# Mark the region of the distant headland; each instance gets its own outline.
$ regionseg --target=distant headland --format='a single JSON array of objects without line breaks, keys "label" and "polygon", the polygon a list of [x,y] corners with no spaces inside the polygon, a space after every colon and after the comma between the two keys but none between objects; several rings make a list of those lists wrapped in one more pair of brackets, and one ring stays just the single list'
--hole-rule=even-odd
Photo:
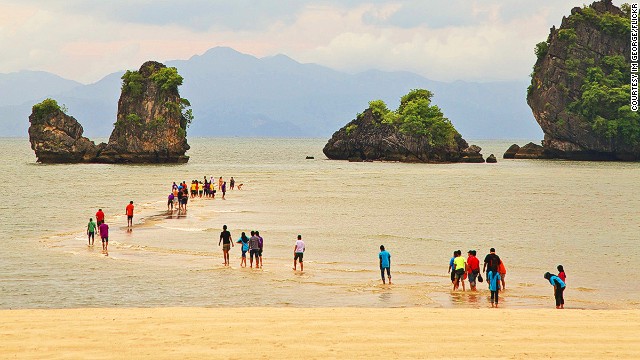
[{"label": "distant headland", "polygon": [[536,45],[535,52],[537,57],[526,99],[545,135],[541,147],[530,146],[515,154],[515,158],[554,158],[578,160],[614,160],[635,161],[640,160],[640,114],[630,107],[631,50],[630,25],[630,8],[628,4],[618,8],[609,0],[601,0],[588,6],[572,8],[570,17],[563,17],[560,28],[552,27],[547,40]]}]

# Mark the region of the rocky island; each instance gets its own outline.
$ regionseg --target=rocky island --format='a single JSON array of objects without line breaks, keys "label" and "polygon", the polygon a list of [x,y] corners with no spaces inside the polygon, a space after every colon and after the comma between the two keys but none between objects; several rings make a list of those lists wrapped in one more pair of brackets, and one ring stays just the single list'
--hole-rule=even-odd
[{"label": "rocky island", "polygon": [[178,91],[183,79],[177,72],[176,68],[166,66],[158,62],[149,61],[144,63],[138,71],[128,71],[124,74],[116,121],[108,143],[97,144],[83,136],[83,129],[76,119],[66,114],[66,109],[59,106],[55,100],[47,99],[33,106],[30,117],[29,138],[39,163],[180,163],[187,162],[189,158],[185,154],[189,147],[186,138],[186,130],[193,118],[188,100],[181,98]]},{"label": "rocky island", "polygon": [[[571,15],[563,18],[560,28],[552,27],[547,40],[536,45],[537,60],[533,70],[531,83],[527,92],[527,101],[544,133],[543,149],[535,149],[531,146],[520,155],[514,154],[515,158],[556,158],[582,160],[614,160],[635,161],[640,160],[640,114],[630,109],[630,7],[624,4],[621,9],[613,5],[610,0],[603,0],[584,7],[576,7],[571,10]],[[504,156],[513,156],[511,151]]]},{"label": "rocky island", "polygon": [[357,161],[371,161],[375,160],[388,161],[435,163],[448,162],[484,162],[480,148],[474,145],[470,147],[437,106],[431,104],[432,92],[422,89],[416,89],[401,98],[401,102],[397,110],[391,112],[382,100],[371,101],[367,109],[342,128],[336,131],[323,149],[324,154],[330,159]]}]

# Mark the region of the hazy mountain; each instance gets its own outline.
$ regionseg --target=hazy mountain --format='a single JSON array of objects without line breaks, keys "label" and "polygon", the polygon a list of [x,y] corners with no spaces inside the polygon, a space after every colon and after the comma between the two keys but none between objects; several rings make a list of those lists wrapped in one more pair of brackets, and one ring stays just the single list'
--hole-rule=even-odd
[{"label": "hazy mountain", "polygon": [[50,73],[39,71],[21,71],[7,74],[0,74],[0,106],[13,105],[21,104],[27,100],[50,96],[54,94],[70,90],[83,84],[74,81],[65,79]]},{"label": "hazy mountain", "polygon": [[[229,48],[218,47],[186,60],[168,61],[167,66],[176,66],[185,80],[180,90],[182,96],[191,101],[195,119],[189,130],[189,136],[227,136],[328,137],[366,108],[370,100],[382,99],[392,108],[396,108],[400,97],[413,88],[427,88],[435,93],[434,101],[466,139],[491,138],[516,138],[537,139],[543,136],[525,101],[527,81],[474,83],[464,82],[445,83],[433,81],[409,72],[385,72],[373,70],[357,74],[349,74],[313,64],[302,64],[284,55],[262,58],[246,55]],[[62,86],[48,80],[46,88],[28,81],[23,84],[25,90],[22,97],[16,95],[0,105],[0,136],[26,136],[31,106],[50,95],[69,108],[69,113],[82,123],[87,137],[108,136],[115,118],[120,90],[121,72],[109,75],[96,83],[87,85]],[[0,92],[9,91],[0,80]],[[31,91],[28,84],[35,88]]]}]

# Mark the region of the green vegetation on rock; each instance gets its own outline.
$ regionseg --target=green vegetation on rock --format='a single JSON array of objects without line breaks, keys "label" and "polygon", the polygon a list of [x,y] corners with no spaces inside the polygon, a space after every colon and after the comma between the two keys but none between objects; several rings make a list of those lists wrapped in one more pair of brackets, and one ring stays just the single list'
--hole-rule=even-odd
[{"label": "green vegetation on rock", "polygon": [[560,29],[558,32],[558,38],[572,43],[576,41],[577,37],[577,35],[574,29],[568,28],[570,29]]},{"label": "green vegetation on rock", "polygon": [[152,73],[150,77],[162,90],[169,91],[177,91],[178,86],[182,85],[183,81],[183,77],[179,75],[175,67],[166,67],[158,70]]},{"label": "green vegetation on rock", "polygon": [[55,114],[60,112],[64,113],[67,111],[63,107],[59,106],[56,100],[49,98],[47,98],[40,103],[36,104],[32,107],[32,113],[36,122],[42,122],[48,115]]},{"label": "green vegetation on rock", "polygon": [[189,127],[192,122],[194,118],[193,113],[191,108],[190,110],[191,105],[189,101],[185,98],[181,98],[180,101],[180,111],[182,115],[183,118],[186,122],[183,127],[185,128]]},{"label": "green vegetation on rock", "polygon": [[133,97],[138,97],[142,95],[143,91],[143,83],[144,77],[137,71],[131,71],[127,70],[121,78],[123,81],[121,89],[124,94],[129,95]]},{"label": "green vegetation on rock", "polygon": [[[164,91],[177,91],[177,87],[183,84],[183,77],[179,75],[175,67],[167,67],[165,68],[161,68],[157,70],[154,67],[150,79],[153,81]],[[144,82],[144,76],[138,71],[133,71],[127,70],[122,77],[123,82],[122,85],[122,93],[135,97],[141,96],[143,92]]]},{"label": "green vegetation on rock", "polygon": [[548,50],[549,44],[545,41],[541,42],[539,42],[536,46],[534,51],[538,59],[542,58],[543,57],[548,53]]},{"label": "green vegetation on rock", "polygon": [[[600,30],[612,35],[630,35],[630,16],[620,16],[609,13],[599,13],[591,7],[585,5],[581,10],[581,11],[571,15],[568,19],[569,23],[572,25],[585,21],[595,25]],[[623,4],[623,12],[625,8]]]},{"label": "green vegetation on rock", "polygon": [[569,110],[585,117],[591,123],[593,130],[597,133],[610,139],[620,136],[624,141],[633,145],[640,143],[640,114],[631,110],[629,104],[630,84],[629,86],[630,67],[623,56],[606,56],[600,62],[599,66],[594,66],[587,68],[587,75],[581,88],[581,96],[569,105]]},{"label": "green vegetation on rock", "polygon": [[131,124],[138,125],[142,125],[142,118],[136,114],[128,114],[126,118],[126,121]]},{"label": "green vegetation on rock", "polygon": [[414,89],[402,97],[398,109],[394,111],[389,110],[386,104],[381,100],[374,100],[369,103],[369,107],[373,113],[381,119],[382,123],[394,126],[400,131],[406,134],[424,136],[428,138],[431,146],[456,146],[455,137],[458,133],[449,120],[445,118],[441,110],[438,106],[430,104],[433,93],[424,89]]}]

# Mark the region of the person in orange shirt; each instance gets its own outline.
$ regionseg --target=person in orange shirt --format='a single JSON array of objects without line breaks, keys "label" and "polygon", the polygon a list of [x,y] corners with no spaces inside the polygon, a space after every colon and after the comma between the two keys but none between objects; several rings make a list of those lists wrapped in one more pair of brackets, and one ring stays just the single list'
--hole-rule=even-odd
[{"label": "person in orange shirt", "polygon": [[503,261],[501,260],[498,268],[498,272],[500,275],[502,286],[502,291],[506,290],[505,289],[505,285],[506,269]]},{"label": "person in orange shirt", "polygon": [[126,206],[126,212],[128,224],[128,227],[132,227],[132,223],[134,208],[133,201],[130,201],[129,205]]}]

